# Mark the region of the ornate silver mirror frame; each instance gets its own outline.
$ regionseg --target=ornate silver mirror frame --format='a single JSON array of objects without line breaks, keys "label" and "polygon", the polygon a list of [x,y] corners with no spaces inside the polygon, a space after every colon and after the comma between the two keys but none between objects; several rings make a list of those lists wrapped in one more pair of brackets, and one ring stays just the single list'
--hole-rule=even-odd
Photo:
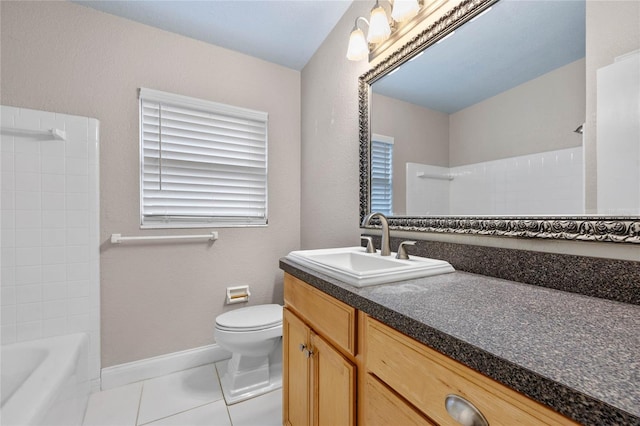
[{"label": "ornate silver mirror frame", "polygon": [[[506,216],[476,217],[464,216],[420,217],[406,216],[389,218],[389,224],[392,229],[409,231],[503,236],[533,238],[630,243],[640,244],[640,219],[636,217],[582,216],[514,217]],[[446,14],[440,19],[359,78],[359,110],[360,178],[360,221],[370,212],[370,160],[369,145],[370,137],[369,102],[371,91],[370,85],[450,32],[482,12],[498,0],[465,0]]]}]

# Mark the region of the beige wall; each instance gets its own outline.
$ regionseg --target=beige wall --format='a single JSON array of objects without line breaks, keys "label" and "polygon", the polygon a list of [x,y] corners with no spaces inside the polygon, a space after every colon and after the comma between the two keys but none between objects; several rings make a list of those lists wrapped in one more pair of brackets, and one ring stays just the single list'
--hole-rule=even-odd
[{"label": "beige wall", "polygon": [[585,121],[585,60],[581,59],[450,115],[450,166],[452,167],[578,146],[582,145],[582,137],[572,131]]},{"label": "beige wall", "polygon": [[301,178],[301,245],[303,249],[355,245],[359,244],[359,178],[358,161],[359,157],[358,138],[358,77],[369,68],[365,61],[353,62],[346,59],[347,42],[355,17],[366,15],[372,8],[368,1],[359,1],[354,2],[302,71],[301,84],[302,99]]},{"label": "beige wall", "polygon": [[[301,206],[301,246],[306,249],[336,246],[356,245],[360,243],[359,212],[359,183],[358,108],[358,77],[370,69],[367,61],[352,62],[345,59],[348,40],[355,18],[369,15],[372,5],[370,1],[356,0],[337,24],[302,71]],[[412,37],[419,28],[408,33],[406,37]],[[460,0],[450,0],[450,4],[457,4]],[[395,47],[391,47],[387,52],[392,52]]]},{"label": "beige wall", "polygon": [[[327,247],[359,243],[358,178],[358,132],[357,77],[367,71],[370,65],[363,61],[355,63],[347,61],[344,56],[349,35],[356,17],[366,15],[371,6],[370,2],[356,0],[302,72],[302,199],[301,238],[303,247]],[[408,239],[417,238],[471,244],[635,260],[640,259],[640,246],[626,244],[553,241],[447,234],[394,232]],[[419,31],[429,26],[438,16],[427,19],[408,35],[375,59],[371,65],[377,64]],[[450,0],[447,5],[438,11],[438,15],[457,4],[459,0]]]},{"label": "beige wall", "polygon": [[393,212],[397,215],[406,215],[406,163],[410,162],[449,167],[449,115],[396,99],[374,93],[370,110],[372,133],[394,137],[393,162]]},{"label": "beige wall", "polygon": [[[104,367],[213,343],[214,318],[228,308],[223,306],[226,286],[249,284],[252,291],[251,304],[282,301],[282,273],[278,267],[278,259],[300,245],[300,73],[274,64],[119,18],[68,2],[3,2],[1,6],[1,104],[93,117],[100,119],[101,219],[101,279],[102,363]],[[139,155],[137,89],[141,86],[269,112],[269,226],[265,228],[219,228],[220,239],[214,243],[160,243],[113,246],[107,241],[111,233],[134,235],[200,233],[204,230],[140,231],[139,226]]]},{"label": "beige wall", "polygon": [[597,183],[596,122],[596,106],[597,102],[596,77],[597,69],[612,63],[616,57],[640,49],[640,1],[617,1],[613,0],[601,1],[588,0],[586,4],[586,83],[587,87],[586,96],[585,154],[586,168],[593,172],[586,174],[586,213],[597,213],[596,187]]}]

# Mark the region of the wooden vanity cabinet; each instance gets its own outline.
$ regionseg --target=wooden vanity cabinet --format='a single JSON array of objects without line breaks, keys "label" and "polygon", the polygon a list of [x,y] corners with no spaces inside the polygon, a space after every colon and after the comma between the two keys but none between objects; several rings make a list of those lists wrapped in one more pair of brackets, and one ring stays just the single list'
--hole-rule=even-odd
[{"label": "wooden vanity cabinet", "polygon": [[371,425],[400,425],[407,426],[436,425],[432,422],[421,412],[410,405],[394,391],[382,382],[371,373],[366,373],[363,382],[363,388],[361,391],[360,424]]},{"label": "wooden vanity cabinet", "polygon": [[285,425],[301,426],[312,425],[337,425],[354,426],[356,422],[355,313],[355,309],[331,297],[301,281],[289,275],[285,275],[285,304],[283,324],[283,421]]},{"label": "wooden vanity cabinet", "polygon": [[[446,409],[445,400],[452,394],[458,399],[462,398],[464,404],[470,404],[482,415],[489,425],[577,425],[573,421],[493,380],[369,317],[364,315],[363,342],[364,363],[367,373],[367,383],[372,379],[379,380],[378,390],[370,391],[368,385],[364,392],[362,415],[366,424],[386,424],[375,420],[379,416],[370,412],[381,409],[376,401],[371,399],[380,399],[379,393],[395,396],[394,403],[389,405],[388,410],[395,410],[390,416],[396,416],[416,410],[427,417],[422,423],[419,417],[414,416],[415,421],[406,424],[431,424],[459,426]],[[471,412],[467,411],[464,415],[468,416]]]},{"label": "wooden vanity cabinet", "polygon": [[301,426],[378,425],[442,425],[461,426],[447,411],[445,400],[450,396],[464,408],[462,417],[469,416],[467,404],[471,404],[491,426],[502,425],[578,425],[571,420],[409,337],[290,275],[285,273],[284,290],[285,306],[283,324],[283,421],[285,425]]}]

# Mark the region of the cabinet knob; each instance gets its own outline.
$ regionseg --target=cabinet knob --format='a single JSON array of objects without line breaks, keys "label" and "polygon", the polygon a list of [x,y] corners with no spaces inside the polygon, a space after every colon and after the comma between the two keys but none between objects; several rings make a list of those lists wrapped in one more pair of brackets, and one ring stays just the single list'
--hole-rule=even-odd
[{"label": "cabinet knob", "polygon": [[306,358],[310,358],[313,354],[313,351],[308,349],[306,345],[307,344],[301,343],[299,345],[299,350],[304,353],[304,354]]},{"label": "cabinet knob", "polygon": [[463,398],[457,395],[448,395],[445,400],[445,406],[447,411],[452,418],[464,426],[489,426],[489,423],[479,410],[470,402]]}]

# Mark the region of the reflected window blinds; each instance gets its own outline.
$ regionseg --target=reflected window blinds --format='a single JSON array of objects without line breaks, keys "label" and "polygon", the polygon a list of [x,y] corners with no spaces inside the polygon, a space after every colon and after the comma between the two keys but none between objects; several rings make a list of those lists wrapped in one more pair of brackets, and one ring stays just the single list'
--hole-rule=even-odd
[{"label": "reflected window blinds", "polygon": [[392,182],[393,142],[393,138],[373,135],[371,147],[371,212],[380,212],[388,216],[393,215],[393,186]]}]

